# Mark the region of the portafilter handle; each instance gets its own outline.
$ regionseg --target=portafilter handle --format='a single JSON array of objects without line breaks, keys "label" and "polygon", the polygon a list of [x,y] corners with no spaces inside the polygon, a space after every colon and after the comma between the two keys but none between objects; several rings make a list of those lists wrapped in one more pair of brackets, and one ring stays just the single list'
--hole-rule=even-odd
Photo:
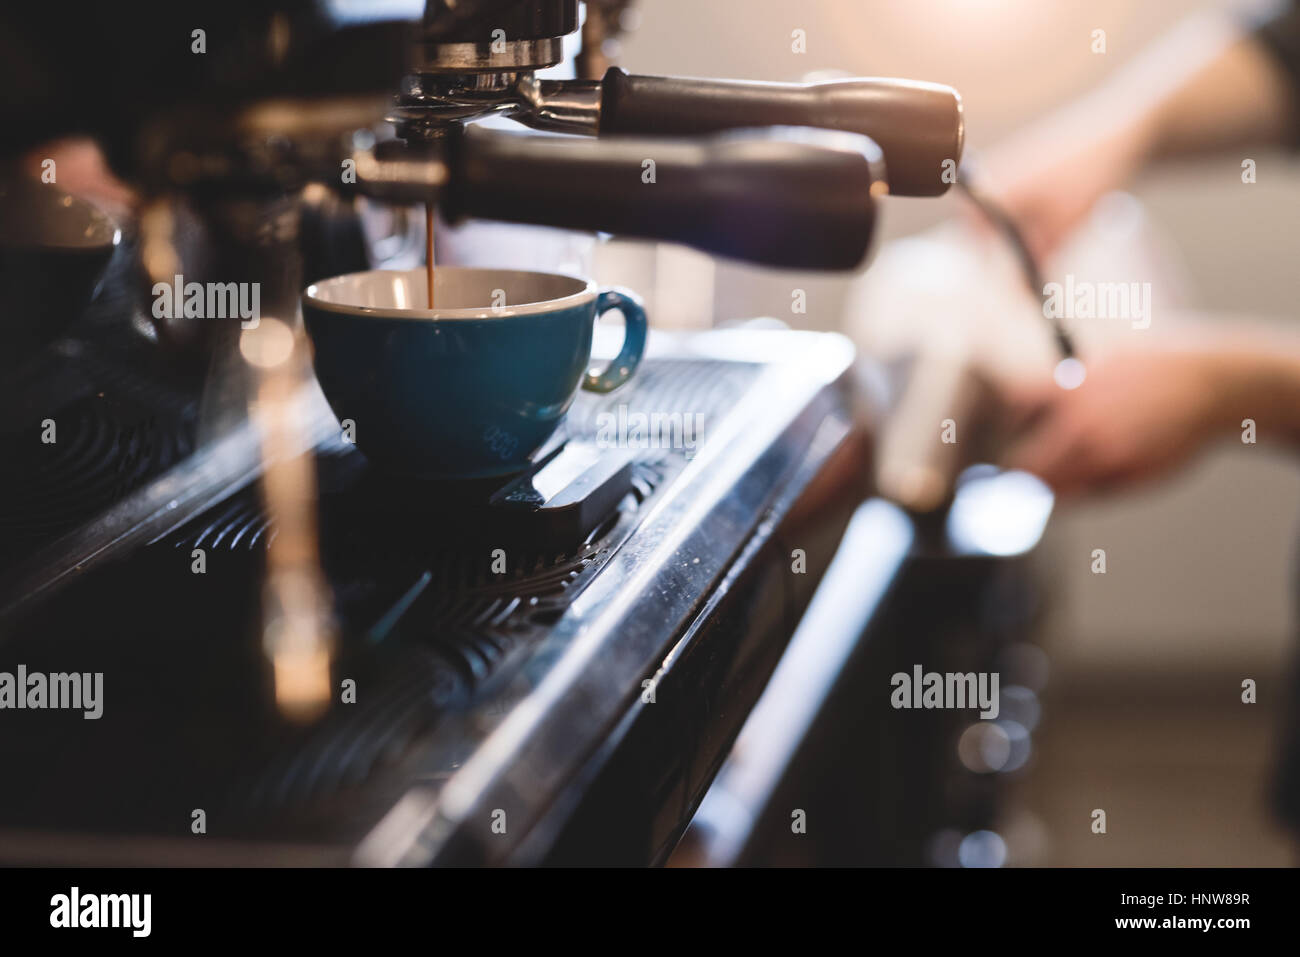
[{"label": "portafilter handle", "polygon": [[869,135],[883,151],[889,192],[905,196],[936,196],[945,193],[955,179],[964,143],[963,102],[955,89],[941,84],[889,78],[862,78],[816,83],[777,83],[630,75],[615,66],[606,73],[600,86],[599,133],[659,136],[690,136],[730,129],[779,125],[815,127]]},{"label": "portafilter handle", "polygon": [[709,253],[763,265],[795,269],[846,270],[862,264],[870,247],[876,220],[876,197],[884,191],[880,149],[865,136],[820,130],[773,128],[739,131],[688,140],[615,137],[604,139],[512,133],[469,127],[410,153],[394,143],[388,151],[356,161],[357,187],[362,193],[399,202],[435,202],[450,221],[471,217],[611,233],[622,236],[678,242]]}]

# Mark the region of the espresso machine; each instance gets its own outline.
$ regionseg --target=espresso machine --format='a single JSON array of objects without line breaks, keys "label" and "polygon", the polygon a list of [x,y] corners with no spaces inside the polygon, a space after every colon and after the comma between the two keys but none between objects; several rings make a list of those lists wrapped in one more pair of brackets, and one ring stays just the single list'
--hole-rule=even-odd
[{"label": "espresso machine", "polygon": [[[871,431],[857,412],[853,348],[840,336],[793,332],[659,336],[635,382],[612,396],[578,396],[560,432],[520,474],[486,483],[418,482],[383,474],[363,458],[313,385],[297,300],[307,282],[372,266],[356,204],[433,204],[448,222],[487,219],[682,243],[708,253],[781,269],[853,270],[867,259],[882,197],[942,195],[963,150],[962,100],[949,87],[892,78],[778,85],[633,75],[605,62],[602,40],[618,29],[621,1],[548,0],[435,0],[380,17],[359,2],[231,2],[89,10],[75,34],[57,28],[58,10],[6,10],[0,108],[7,161],[30,181],[9,191],[0,269],[32,261],[23,241],[82,204],[33,181],[70,138],[90,139],[135,198],[121,230],[91,248],[107,265],[85,296],[23,336],[5,364],[0,493],[0,671],[103,674],[103,715],[95,721],[32,709],[3,716],[0,757],[30,784],[0,793],[0,857],[7,862],[373,864],[663,862],[677,843],[776,664],[867,486]],[[238,322],[159,317],[148,292],[178,279],[257,284],[263,328],[290,334],[292,360],[268,374],[265,345]],[[315,668],[306,681],[268,636],[292,616],[274,587],[287,554],[308,590]],[[639,413],[708,423],[697,443],[609,447],[594,440],[602,421]],[[582,30],[575,79],[541,77]],[[12,284],[6,324],[50,301]],[[35,268],[59,276],[71,252],[55,243]],[[30,197],[42,188],[60,197],[56,213]],[[490,115],[516,121],[517,131],[478,125]]]}]

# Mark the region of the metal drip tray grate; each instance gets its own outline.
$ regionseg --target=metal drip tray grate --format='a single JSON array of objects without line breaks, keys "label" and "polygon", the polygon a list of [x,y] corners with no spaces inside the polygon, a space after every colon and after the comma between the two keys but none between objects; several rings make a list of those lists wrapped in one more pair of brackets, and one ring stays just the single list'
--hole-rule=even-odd
[{"label": "metal drip tray grate", "polygon": [[[162,807],[192,792],[207,793],[214,833],[355,837],[372,823],[366,793],[379,803],[410,785],[410,760],[439,721],[492,699],[636,529],[648,505],[689,461],[690,449],[652,448],[636,450],[631,489],[576,548],[511,548],[507,573],[494,573],[489,543],[446,530],[437,505],[419,505],[392,492],[352,448],[334,444],[317,455],[322,557],[342,635],[335,675],[357,681],[358,703],[338,706],[305,730],[282,722],[272,707],[258,630],[260,587],[266,545],[277,533],[252,485],[155,542],[96,570],[17,624],[2,658],[38,667],[42,660],[83,661],[110,676],[130,671],[133,694],[115,694],[114,709],[124,719],[104,723],[96,755],[126,746],[170,767],[165,781],[151,775],[111,775],[119,792],[104,826],[152,830]],[[706,423],[720,420],[741,398],[762,367],[727,361],[648,360],[633,386],[607,397],[580,397],[566,423],[570,436],[594,437],[604,414],[619,410],[700,415]],[[53,731],[42,745],[51,794],[76,795],[69,756],[83,750],[73,728],[66,743]],[[52,802],[15,809],[20,817],[74,820],[91,812],[74,797],[71,808]],[[190,573],[195,549],[205,552],[205,574]],[[179,682],[188,687],[184,695],[159,691]],[[106,623],[90,635],[86,621]],[[177,747],[178,737],[203,745]]]},{"label": "metal drip tray grate", "polygon": [[91,344],[68,340],[58,349],[37,357],[18,377],[21,381],[0,383],[0,402],[5,407],[0,426],[0,571],[17,563],[42,546],[87,521],[187,457],[194,450],[197,427],[197,403],[181,391],[115,357],[99,354]]},{"label": "metal drip tray grate", "polygon": [[705,431],[725,415],[753,381],[760,367],[752,364],[714,360],[651,359],[644,363],[629,387],[605,396],[580,393],[566,419],[566,428],[571,436],[595,439],[601,432],[602,416],[610,416],[605,422],[618,423],[620,406],[625,410],[625,418],[637,413],[647,417],[690,417],[703,424]]}]

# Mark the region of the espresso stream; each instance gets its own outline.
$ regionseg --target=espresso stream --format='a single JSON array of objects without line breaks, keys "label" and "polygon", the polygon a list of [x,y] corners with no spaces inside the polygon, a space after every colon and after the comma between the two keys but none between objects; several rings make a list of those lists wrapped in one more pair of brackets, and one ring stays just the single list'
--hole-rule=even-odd
[{"label": "espresso stream", "polygon": [[429,203],[426,207],[426,250],[427,304],[429,309],[434,308],[434,211],[433,204]]}]

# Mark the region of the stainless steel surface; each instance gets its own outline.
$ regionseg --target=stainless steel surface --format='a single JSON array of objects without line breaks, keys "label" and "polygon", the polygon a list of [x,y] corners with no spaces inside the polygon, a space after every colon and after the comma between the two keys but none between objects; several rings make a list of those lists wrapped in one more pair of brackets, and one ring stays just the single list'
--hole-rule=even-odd
[{"label": "stainless steel surface", "polygon": [[829,695],[912,547],[914,532],[911,520],[897,505],[874,498],[857,509],[833,562],[757,705],[753,709],[729,757],[698,810],[685,839],[700,864],[722,867],[739,863],[747,845],[811,729],[822,703]]},{"label": "stainless steel surface", "polygon": [[424,55],[418,66],[421,72],[436,72],[471,73],[534,70],[547,68],[560,62],[563,57],[563,42],[561,37],[514,40],[502,38],[481,43],[466,42],[430,44],[423,47]]},{"label": "stainless steel surface", "polygon": [[439,128],[496,114],[505,114],[528,126],[541,130],[595,135],[599,126],[601,86],[599,81],[538,80],[530,71],[510,72],[506,71],[451,74],[421,73],[408,77],[397,105],[387,116],[403,138],[427,139]]},{"label": "stainless steel surface", "polygon": [[569,81],[537,80],[531,76],[522,76],[517,81],[515,91],[524,108],[514,117],[520,122],[533,128],[548,131],[594,135],[599,129],[601,98],[601,87],[599,81]]},{"label": "stainless steel surface", "polygon": [[452,123],[464,122],[498,113],[507,113],[518,109],[515,93],[515,84],[520,77],[532,75],[512,72],[448,74],[424,73],[408,76],[395,106],[386,117],[403,139],[427,140],[434,137]]}]

